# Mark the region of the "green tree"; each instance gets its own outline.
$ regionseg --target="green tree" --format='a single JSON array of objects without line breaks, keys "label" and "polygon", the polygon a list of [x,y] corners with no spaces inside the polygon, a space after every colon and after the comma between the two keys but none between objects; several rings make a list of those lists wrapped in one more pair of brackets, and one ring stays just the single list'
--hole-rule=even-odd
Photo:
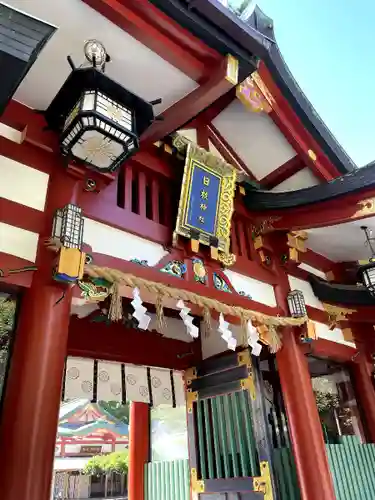
[{"label": "green tree", "polygon": [[124,423],[129,425],[129,404],[124,405],[117,401],[99,401],[99,405],[106,411],[114,417]]},{"label": "green tree", "polygon": [[8,358],[9,344],[12,331],[13,331],[16,306],[16,300],[11,299],[7,296],[3,297],[0,296],[0,397],[1,395],[6,370],[6,366]]},{"label": "green tree", "polygon": [[114,452],[107,455],[102,455],[94,456],[88,461],[83,470],[83,473],[87,475],[96,475],[117,473],[120,474],[126,474],[128,470],[128,450],[121,450],[123,451]]}]

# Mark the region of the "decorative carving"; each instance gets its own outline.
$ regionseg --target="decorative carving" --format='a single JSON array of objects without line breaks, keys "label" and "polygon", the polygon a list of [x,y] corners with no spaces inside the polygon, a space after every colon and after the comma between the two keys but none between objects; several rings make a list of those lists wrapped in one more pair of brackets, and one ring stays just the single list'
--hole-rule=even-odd
[{"label": "decorative carving", "polygon": [[182,261],[175,260],[168,262],[160,271],[180,278],[184,277],[183,276],[186,272],[186,264]]},{"label": "decorative carving", "polygon": [[227,254],[219,252],[218,257],[218,259],[224,267],[231,267],[236,261],[236,255],[232,254],[234,253],[229,253]]},{"label": "decorative carving", "polygon": [[237,358],[238,362],[238,366],[247,366],[248,377],[241,380],[241,386],[242,390],[248,390],[251,399],[256,400],[256,392],[253,374],[253,370],[251,358],[249,350],[244,350],[246,351],[239,352]]},{"label": "decorative carving", "polygon": [[361,207],[351,216],[351,219],[355,219],[363,217],[375,213],[375,198],[368,198],[370,199],[361,200],[357,202],[357,206]]},{"label": "decorative carving", "polygon": [[323,303],[323,307],[329,316],[329,326],[331,330],[339,326],[339,321],[345,321],[349,318],[346,317],[357,311],[354,309],[350,309],[341,307],[326,303]]},{"label": "decorative carving", "polygon": [[130,260],[130,262],[143,266],[149,266],[148,261],[146,260],[141,260],[137,258],[134,258]]},{"label": "decorative carving", "polygon": [[269,463],[266,461],[261,461],[260,463],[261,477],[253,477],[253,488],[255,492],[260,492],[264,494],[264,500],[273,500],[273,494],[271,477]]},{"label": "decorative carving", "polygon": [[287,234],[288,239],[287,244],[289,248],[289,260],[296,262],[299,262],[299,252],[306,252],[306,248],[305,243],[308,237],[306,232],[302,231],[292,231]]},{"label": "decorative carving", "polygon": [[270,107],[272,108],[275,103],[275,100],[265,84],[257,71],[256,71],[251,74],[252,79],[264,97],[267,101]]},{"label": "decorative carving", "polygon": [[253,79],[253,75],[251,75],[239,85],[237,86],[236,93],[237,98],[239,99],[246,108],[253,112],[263,112],[267,113],[271,112],[272,108],[260,89]]},{"label": "decorative carving", "polygon": [[280,216],[270,216],[262,221],[258,224],[252,226],[252,231],[255,236],[264,234],[265,233],[274,230],[273,224],[278,221],[282,219],[282,217]]},{"label": "decorative carving", "polygon": [[104,300],[109,296],[111,287],[113,285],[104,279],[98,278],[93,278],[89,281],[78,281],[78,285],[81,291],[81,295],[87,300],[91,302],[100,302]]},{"label": "decorative carving", "polygon": [[315,162],[317,160],[317,156],[315,152],[311,149],[310,148],[307,152],[308,155],[311,160]]},{"label": "decorative carving", "polygon": [[205,484],[203,480],[198,480],[197,474],[197,470],[193,467],[191,470],[191,486],[193,493],[197,494],[204,493],[205,489]]},{"label": "decorative carving", "polygon": [[229,293],[233,293],[232,292],[230,288],[229,285],[224,278],[216,273],[213,273],[213,281],[215,288],[221,291]]},{"label": "decorative carving", "polygon": [[207,284],[207,271],[202,260],[198,258],[193,258],[192,260],[193,264],[194,280],[202,284]]}]

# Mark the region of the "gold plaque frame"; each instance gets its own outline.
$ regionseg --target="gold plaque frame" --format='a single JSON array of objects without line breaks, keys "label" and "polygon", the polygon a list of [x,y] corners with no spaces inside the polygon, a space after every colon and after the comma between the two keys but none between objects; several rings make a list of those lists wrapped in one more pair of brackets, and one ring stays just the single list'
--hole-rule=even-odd
[{"label": "gold plaque frame", "polygon": [[[234,208],[234,200],[237,172],[235,168],[223,160],[192,143],[188,141],[187,145],[184,174],[182,184],[175,233],[187,238],[191,238],[191,226],[187,224],[187,213],[189,205],[189,196],[194,167],[197,166],[211,174],[220,178],[220,187],[218,195],[217,204],[215,235],[218,239],[218,249],[225,254],[229,254],[230,244],[230,239],[231,221]],[[201,231],[199,234],[199,242],[207,246],[211,246],[210,235]],[[183,144],[179,143],[180,149]]]}]

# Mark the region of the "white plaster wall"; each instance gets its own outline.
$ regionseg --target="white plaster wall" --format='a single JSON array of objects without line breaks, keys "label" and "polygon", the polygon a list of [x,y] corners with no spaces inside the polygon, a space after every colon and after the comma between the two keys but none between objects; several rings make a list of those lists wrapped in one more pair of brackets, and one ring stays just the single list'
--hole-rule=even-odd
[{"label": "white plaster wall", "polygon": [[[163,336],[168,338],[185,342],[190,343],[194,340],[187,332],[186,328],[182,320],[178,318],[165,317],[166,327],[163,333]],[[149,326],[148,330],[153,330],[157,331],[157,320],[156,315],[152,313],[148,313],[152,319]]]},{"label": "white plaster wall", "polygon": [[329,329],[328,325],[314,321],[316,332],[318,338],[322,338],[330,341],[346,345],[351,347],[355,347],[355,342],[350,342],[345,340],[342,330],[340,328],[336,328],[332,330]]},{"label": "white plaster wall", "polygon": [[126,260],[130,260],[134,258],[142,260],[147,260],[150,266],[154,266],[168,253],[161,245],[134,235],[125,231],[120,230],[98,222],[91,219],[85,218],[84,233],[84,242],[92,247],[94,252],[103,254]]},{"label": "white plaster wall", "polygon": [[0,155],[0,197],[4,198],[23,205],[42,211],[44,210],[49,176],[45,173],[13,160],[4,156]]},{"label": "white plaster wall", "polygon": [[192,142],[195,143],[197,143],[197,133],[196,129],[180,129],[182,130],[178,130],[178,134],[186,138]]},{"label": "white plaster wall", "polygon": [[213,123],[222,135],[242,159],[258,180],[262,178],[277,168],[296,155],[296,153],[285,138],[278,128],[267,114],[249,112],[237,98],[231,104],[216,117]]},{"label": "white plaster wall", "polygon": [[298,267],[300,268],[325,280],[327,280],[327,278],[326,273],[316,268],[305,263],[301,263]]},{"label": "white plaster wall", "polygon": [[299,290],[303,292],[305,300],[306,305],[319,309],[324,310],[322,302],[316,297],[311,286],[308,282],[295,277],[288,274],[288,278],[291,290]]},{"label": "white plaster wall", "polygon": [[271,191],[276,192],[285,192],[292,191],[318,185],[319,181],[315,175],[311,171],[308,167],[306,167],[293,175],[281,183],[274,187]]},{"label": "white plaster wall", "polygon": [[11,127],[3,123],[0,123],[0,135],[10,140],[19,144],[23,143],[24,136],[23,132],[22,132]]},{"label": "white plaster wall", "polygon": [[225,159],[223,157],[217,149],[212,143],[213,142],[209,141],[209,152],[213,154],[219,158],[221,159]]},{"label": "white plaster wall", "polygon": [[[227,343],[221,338],[221,334],[217,330],[218,326],[218,322],[212,319],[211,324],[211,332],[206,332],[204,327],[204,323],[202,321],[201,334],[201,340],[202,358],[206,359],[216,355],[224,352],[228,350]],[[242,337],[241,327],[237,325],[230,325],[230,329],[233,335],[237,340],[239,344]]]},{"label": "white plaster wall", "polygon": [[0,222],[0,251],[35,263],[39,235],[30,231],[13,226]]},{"label": "white plaster wall", "polygon": [[242,291],[251,296],[252,299],[256,301],[271,307],[276,307],[276,300],[274,291],[274,287],[271,285],[252,278],[227,269],[223,271],[231,283],[233,287],[238,293]]}]

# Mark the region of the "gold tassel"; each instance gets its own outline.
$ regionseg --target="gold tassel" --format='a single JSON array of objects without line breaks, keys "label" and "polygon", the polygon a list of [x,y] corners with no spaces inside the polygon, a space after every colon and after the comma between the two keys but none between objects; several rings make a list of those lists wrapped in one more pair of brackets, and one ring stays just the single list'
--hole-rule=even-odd
[{"label": "gold tassel", "polygon": [[269,325],[269,332],[268,336],[269,342],[269,348],[270,352],[274,354],[280,350],[282,346],[281,338],[275,326],[273,325]]},{"label": "gold tassel", "polygon": [[108,316],[111,321],[116,322],[121,321],[123,317],[122,301],[122,297],[119,292],[119,287],[118,283],[114,283],[111,288],[110,292],[111,296],[111,300],[109,309]]},{"label": "gold tassel", "polygon": [[205,307],[203,313],[204,322],[205,330],[205,336],[207,339],[210,335],[212,330],[211,317],[210,309],[207,307]]},{"label": "gold tassel", "polygon": [[165,330],[166,324],[164,313],[163,304],[163,296],[160,292],[157,296],[156,303],[155,303],[157,319],[157,329],[158,333],[163,334]]}]

